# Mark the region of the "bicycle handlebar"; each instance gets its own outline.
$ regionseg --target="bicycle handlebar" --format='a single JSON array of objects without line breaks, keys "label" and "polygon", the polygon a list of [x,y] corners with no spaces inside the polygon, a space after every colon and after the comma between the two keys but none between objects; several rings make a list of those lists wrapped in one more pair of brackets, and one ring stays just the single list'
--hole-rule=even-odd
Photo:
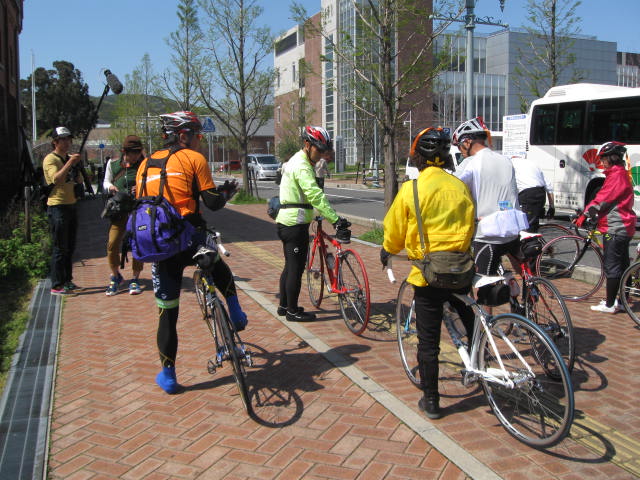
[{"label": "bicycle handlebar", "polygon": [[228,257],[230,256],[230,252],[224,247],[221,241],[221,233],[213,230],[207,230],[207,236],[206,243],[207,247],[212,248],[217,248],[218,251],[225,256]]}]

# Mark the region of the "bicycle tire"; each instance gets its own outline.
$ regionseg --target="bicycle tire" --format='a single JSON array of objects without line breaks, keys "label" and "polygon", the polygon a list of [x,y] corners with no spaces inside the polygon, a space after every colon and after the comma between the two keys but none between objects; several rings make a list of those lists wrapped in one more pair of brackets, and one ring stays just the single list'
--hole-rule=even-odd
[{"label": "bicycle tire", "polygon": [[540,224],[537,233],[541,234],[543,239],[543,243],[547,243],[552,240],[558,237],[563,236],[573,235],[572,231],[562,225],[553,223],[548,223],[544,224]]},{"label": "bicycle tire", "polygon": [[368,278],[364,264],[358,253],[350,249],[343,251],[340,259],[335,260],[340,262],[338,273],[338,286],[340,290],[347,290],[347,292],[338,294],[341,313],[344,321],[349,330],[356,335],[361,335],[366,329],[369,321],[370,311],[370,291]]},{"label": "bicycle tire", "polygon": [[[552,280],[566,301],[577,301],[587,299],[596,293],[602,285],[605,277],[603,256],[600,250],[591,243],[587,244],[587,240],[574,234],[557,238],[544,245],[540,255],[536,258],[535,272],[537,276]],[[580,254],[584,248],[584,254]]]},{"label": "bicycle tire", "polygon": [[621,300],[621,304],[626,312],[637,325],[640,326],[640,262],[635,262],[628,267],[624,272],[621,278],[619,295]]},{"label": "bicycle tire", "polygon": [[316,243],[312,240],[309,245],[307,257],[307,264],[306,269],[307,283],[310,300],[313,306],[319,308],[323,299],[325,283],[324,265],[325,265],[324,259],[321,250]]},{"label": "bicycle tire", "polygon": [[399,350],[400,358],[405,372],[410,381],[417,387],[420,388],[419,370],[417,356],[418,343],[413,285],[404,280],[399,288],[397,297],[395,321],[397,341]]},{"label": "bicycle tire", "polygon": [[[529,446],[540,449],[547,448],[557,444],[569,433],[574,417],[574,395],[569,373],[561,356],[554,344],[539,326],[527,319],[518,315],[507,313],[492,318],[489,322],[490,337],[495,343],[498,354],[494,353],[486,331],[480,333],[478,341],[478,365],[483,372],[500,375],[502,363],[509,374],[507,378],[513,382],[512,386],[506,386],[482,377],[481,384],[493,412],[510,435]],[[548,375],[549,370],[555,372],[554,378]]]},{"label": "bicycle tire", "polygon": [[232,364],[233,374],[243,403],[247,412],[251,415],[251,407],[249,394],[246,383],[246,372],[244,366],[244,361],[238,354],[238,344],[236,341],[237,334],[232,326],[228,313],[222,304],[219,299],[215,299],[217,304],[214,310],[214,315],[222,333],[229,358]]},{"label": "bicycle tire", "polygon": [[[205,282],[204,283],[203,273],[200,269],[196,269],[193,276],[193,279],[197,301],[201,309],[203,316],[203,320],[206,324],[211,335],[215,343],[215,348],[214,352],[217,354],[219,346],[219,339],[217,338],[215,321],[212,312],[211,308],[207,301],[207,290]],[[221,366],[221,361],[216,360],[215,365],[217,367]],[[214,369],[210,364],[207,369],[211,372],[216,369]],[[215,363],[210,360],[209,364]]]},{"label": "bicycle tire", "polygon": [[526,293],[523,297],[523,302],[525,309],[525,317],[540,327],[552,340],[563,358],[569,372],[573,370],[575,359],[575,336],[570,314],[565,302],[557,288],[548,280],[541,277],[531,277],[526,280]]}]

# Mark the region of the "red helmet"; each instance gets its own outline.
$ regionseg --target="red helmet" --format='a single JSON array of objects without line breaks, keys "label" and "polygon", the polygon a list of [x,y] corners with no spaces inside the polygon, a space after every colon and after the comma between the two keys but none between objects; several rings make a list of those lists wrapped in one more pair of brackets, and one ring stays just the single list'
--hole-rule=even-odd
[{"label": "red helmet", "polygon": [[193,112],[187,111],[179,111],[177,112],[160,115],[160,118],[162,122],[162,131],[166,134],[176,134],[188,131],[198,133],[202,131],[202,125],[197,116]]},{"label": "red helmet", "polygon": [[601,159],[603,157],[611,155],[618,155],[622,159],[626,153],[627,150],[624,143],[619,142],[615,141],[611,141],[603,144],[598,150],[597,155],[597,159]]},{"label": "red helmet", "polygon": [[332,140],[329,134],[323,127],[315,126],[304,126],[301,136],[303,141],[308,141],[322,152],[329,151],[333,150]]}]

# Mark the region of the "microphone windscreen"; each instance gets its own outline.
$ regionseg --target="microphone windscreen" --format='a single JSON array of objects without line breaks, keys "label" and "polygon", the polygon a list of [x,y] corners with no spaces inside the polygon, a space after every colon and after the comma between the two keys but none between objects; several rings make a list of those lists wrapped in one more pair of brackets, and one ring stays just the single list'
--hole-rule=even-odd
[{"label": "microphone windscreen", "polygon": [[106,78],[107,83],[112,91],[116,94],[120,94],[123,90],[124,87],[117,77],[108,69],[104,71]]}]

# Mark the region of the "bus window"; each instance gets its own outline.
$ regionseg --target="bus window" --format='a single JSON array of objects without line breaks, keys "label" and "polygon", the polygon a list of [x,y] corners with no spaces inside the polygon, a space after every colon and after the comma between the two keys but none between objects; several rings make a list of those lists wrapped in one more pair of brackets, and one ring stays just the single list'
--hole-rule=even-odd
[{"label": "bus window", "polygon": [[558,124],[557,145],[578,145],[582,144],[582,135],[584,124],[584,116],[585,102],[573,102],[559,104]]},{"label": "bus window", "polygon": [[530,143],[533,145],[551,145],[555,144],[555,131],[556,105],[540,105],[534,107],[531,120],[531,134]]},{"label": "bus window", "polygon": [[623,142],[636,144],[640,143],[640,97],[625,98],[602,100],[595,100],[591,102],[589,120],[588,143],[593,144],[601,144],[607,141],[614,140]]}]

